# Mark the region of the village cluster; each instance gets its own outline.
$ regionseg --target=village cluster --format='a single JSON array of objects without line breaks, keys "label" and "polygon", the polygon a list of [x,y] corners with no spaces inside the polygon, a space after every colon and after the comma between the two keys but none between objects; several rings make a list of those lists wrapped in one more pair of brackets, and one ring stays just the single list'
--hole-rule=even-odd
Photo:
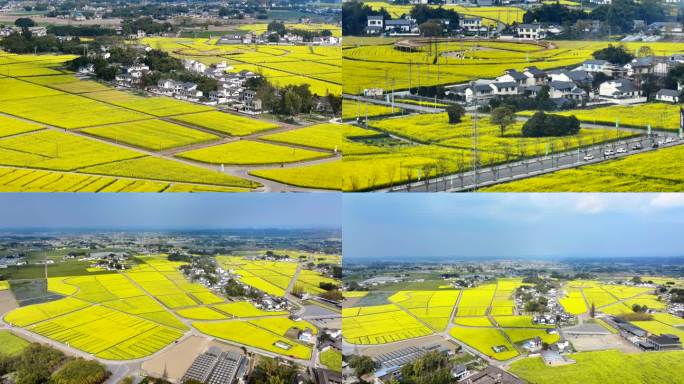
[{"label": "village cluster", "polygon": [[[447,93],[470,104],[483,104],[496,97],[509,96],[519,96],[536,97],[544,86],[548,86],[549,98],[560,107],[570,102],[580,105],[615,104],[629,104],[642,103],[647,101],[642,88],[642,80],[645,76],[652,75],[660,77],[666,76],[669,70],[675,66],[684,63],[684,55],[677,54],[665,57],[659,56],[651,56],[636,58],[622,66],[611,63],[605,60],[587,60],[573,70],[562,69],[543,71],[534,66],[527,67],[521,72],[511,68],[495,79],[480,79],[467,84],[447,86]],[[679,103],[682,89],[681,83],[677,89],[659,89],[655,95],[655,100],[670,103]],[[597,74],[603,74],[609,78],[594,87],[594,79]]]}]

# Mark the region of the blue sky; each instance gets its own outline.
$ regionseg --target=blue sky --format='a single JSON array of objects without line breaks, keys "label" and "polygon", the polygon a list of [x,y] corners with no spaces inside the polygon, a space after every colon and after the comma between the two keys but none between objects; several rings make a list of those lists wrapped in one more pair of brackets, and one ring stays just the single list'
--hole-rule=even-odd
[{"label": "blue sky", "polygon": [[42,194],[20,193],[12,194],[0,193],[0,228],[120,228],[193,229],[254,228],[341,228],[341,195],[333,193],[281,194],[262,193],[255,194],[245,193],[159,194],[149,193],[91,194],[81,193],[69,194],[49,193]]},{"label": "blue sky", "polygon": [[343,201],[344,258],[410,259],[456,257],[497,257],[508,258],[525,257],[542,258],[548,256],[561,257],[586,256],[682,256],[684,251],[684,194],[489,194],[345,194]]}]

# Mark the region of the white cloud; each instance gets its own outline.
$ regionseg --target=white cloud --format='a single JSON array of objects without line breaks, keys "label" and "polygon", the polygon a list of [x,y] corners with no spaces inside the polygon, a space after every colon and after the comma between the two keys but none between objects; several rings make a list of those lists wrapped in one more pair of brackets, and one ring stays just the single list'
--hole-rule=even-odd
[{"label": "white cloud", "polygon": [[659,208],[665,208],[684,207],[684,194],[680,193],[660,193],[651,199],[650,204],[652,207]]},{"label": "white cloud", "polygon": [[607,196],[602,196],[600,197],[594,194],[590,194],[584,195],[585,194],[577,196],[576,195],[575,210],[581,213],[588,214],[595,214],[603,212],[606,208]]}]

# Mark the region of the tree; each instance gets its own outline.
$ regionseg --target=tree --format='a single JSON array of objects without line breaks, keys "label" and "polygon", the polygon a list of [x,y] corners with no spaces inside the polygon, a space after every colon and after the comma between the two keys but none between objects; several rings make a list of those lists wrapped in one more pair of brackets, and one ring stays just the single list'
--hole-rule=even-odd
[{"label": "tree", "polygon": [[360,35],[364,34],[368,16],[383,16],[384,19],[391,19],[391,17],[384,7],[377,11],[373,10],[370,6],[366,5],[359,1],[351,1],[343,2],[342,7],[342,31],[344,36],[355,35]]},{"label": "tree", "polygon": [[614,46],[610,43],[607,47],[593,52],[593,57],[598,60],[605,60],[609,62],[614,64],[623,65],[628,63],[634,59],[634,56],[626,50],[624,46]]},{"label": "tree", "polygon": [[595,317],[595,305],[593,301],[591,304],[590,313],[590,317],[593,318]]},{"label": "tree", "polygon": [[296,368],[286,365],[279,364],[278,360],[270,358],[261,357],[258,364],[250,378],[250,383],[257,384],[265,383],[274,384],[280,384],[293,383],[297,373]]},{"label": "tree", "polygon": [[281,100],[281,104],[280,109],[282,113],[286,115],[293,116],[297,115],[301,109],[302,103],[301,97],[294,92],[294,90],[290,89],[285,92]]},{"label": "tree", "polygon": [[507,106],[501,106],[493,110],[491,115],[490,122],[499,126],[500,127],[501,137],[503,137],[505,133],[506,128],[514,123],[516,119],[514,110]]},{"label": "tree", "polygon": [[419,27],[421,34],[426,37],[435,37],[442,36],[443,32],[443,28],[439,22],[427,21],[427,22],[420,24]]},{"label": "tree", "polygon": [[25,17],[21,17],[21,18],[16,19],[14,23],[15,25],[16,26],[23,29],[33,27],[36,25],[34,21],[30,18]]},{"label": "tree", "polygon": [[449,123],[452,124],[456,124],[460,123],[462,118],[465,113],[466,112],[464,107],[459,104],[452,104],[446,108],[446,111],[448,115]]},{"label": "tree", "polygon": [[281,22],[274,20],[267,25],[267,30],[270,32],[276,32],[278,35],[283,36],[286,34],[286,28],[284,22]]},{"label": "tree", "polygon": [[356,355],[351,357],[349,365],[354,369],[355,375],[359,378],[367,374],[372,373],[375,369],[375,364],[372,359],[368,356]]},{"label": "tree", "polygon": [[525,137],[539,137],[562,136],[574,135],[580,132],[580,124],[578,119],[574,116],[564,116],[551,114],[547,114],[542,111],[537,111],[529,120],[524,123],[522,130],[522,135]]},{"label": "tree", "polygon": [[79,358],[68,361],[65,365],[52,375],[50,382],[52,384],[99,384],[105,381],[108,375],[108,373],[104,366],[95,361],[90,361],[80,358]]}]

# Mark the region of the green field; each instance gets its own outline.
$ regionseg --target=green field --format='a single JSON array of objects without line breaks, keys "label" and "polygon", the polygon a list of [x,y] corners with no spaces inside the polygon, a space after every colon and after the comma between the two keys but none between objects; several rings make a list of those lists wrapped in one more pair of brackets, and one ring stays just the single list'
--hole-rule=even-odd
[{"label": "green field", "polygon": [[320,355],[320,359],[321,363],[330,369],[334,371],[341,372],[342,368],[342,353],[334,349],[330,348],[330,349],[323,351]]},{"label": "green field", "polygon": [[0,356],[15,356],[22,352],[30,343],[24,339],[19,337],[8,331],[4,330],[0,332]]},{"label": "green field", "polygon": [[684,351],[679,351],[652,353],[640,353],[628,354],[612,351],[583,352],[569,355],[577,363],[559,366],[546,366],[540,357],[523,359],[512,363],[510,368],[511,372],[532,384],[560,383],[565,384],[586,384],[613,383],[638,384],[681,383],[681,371],[680,367],[684,365]]}]

